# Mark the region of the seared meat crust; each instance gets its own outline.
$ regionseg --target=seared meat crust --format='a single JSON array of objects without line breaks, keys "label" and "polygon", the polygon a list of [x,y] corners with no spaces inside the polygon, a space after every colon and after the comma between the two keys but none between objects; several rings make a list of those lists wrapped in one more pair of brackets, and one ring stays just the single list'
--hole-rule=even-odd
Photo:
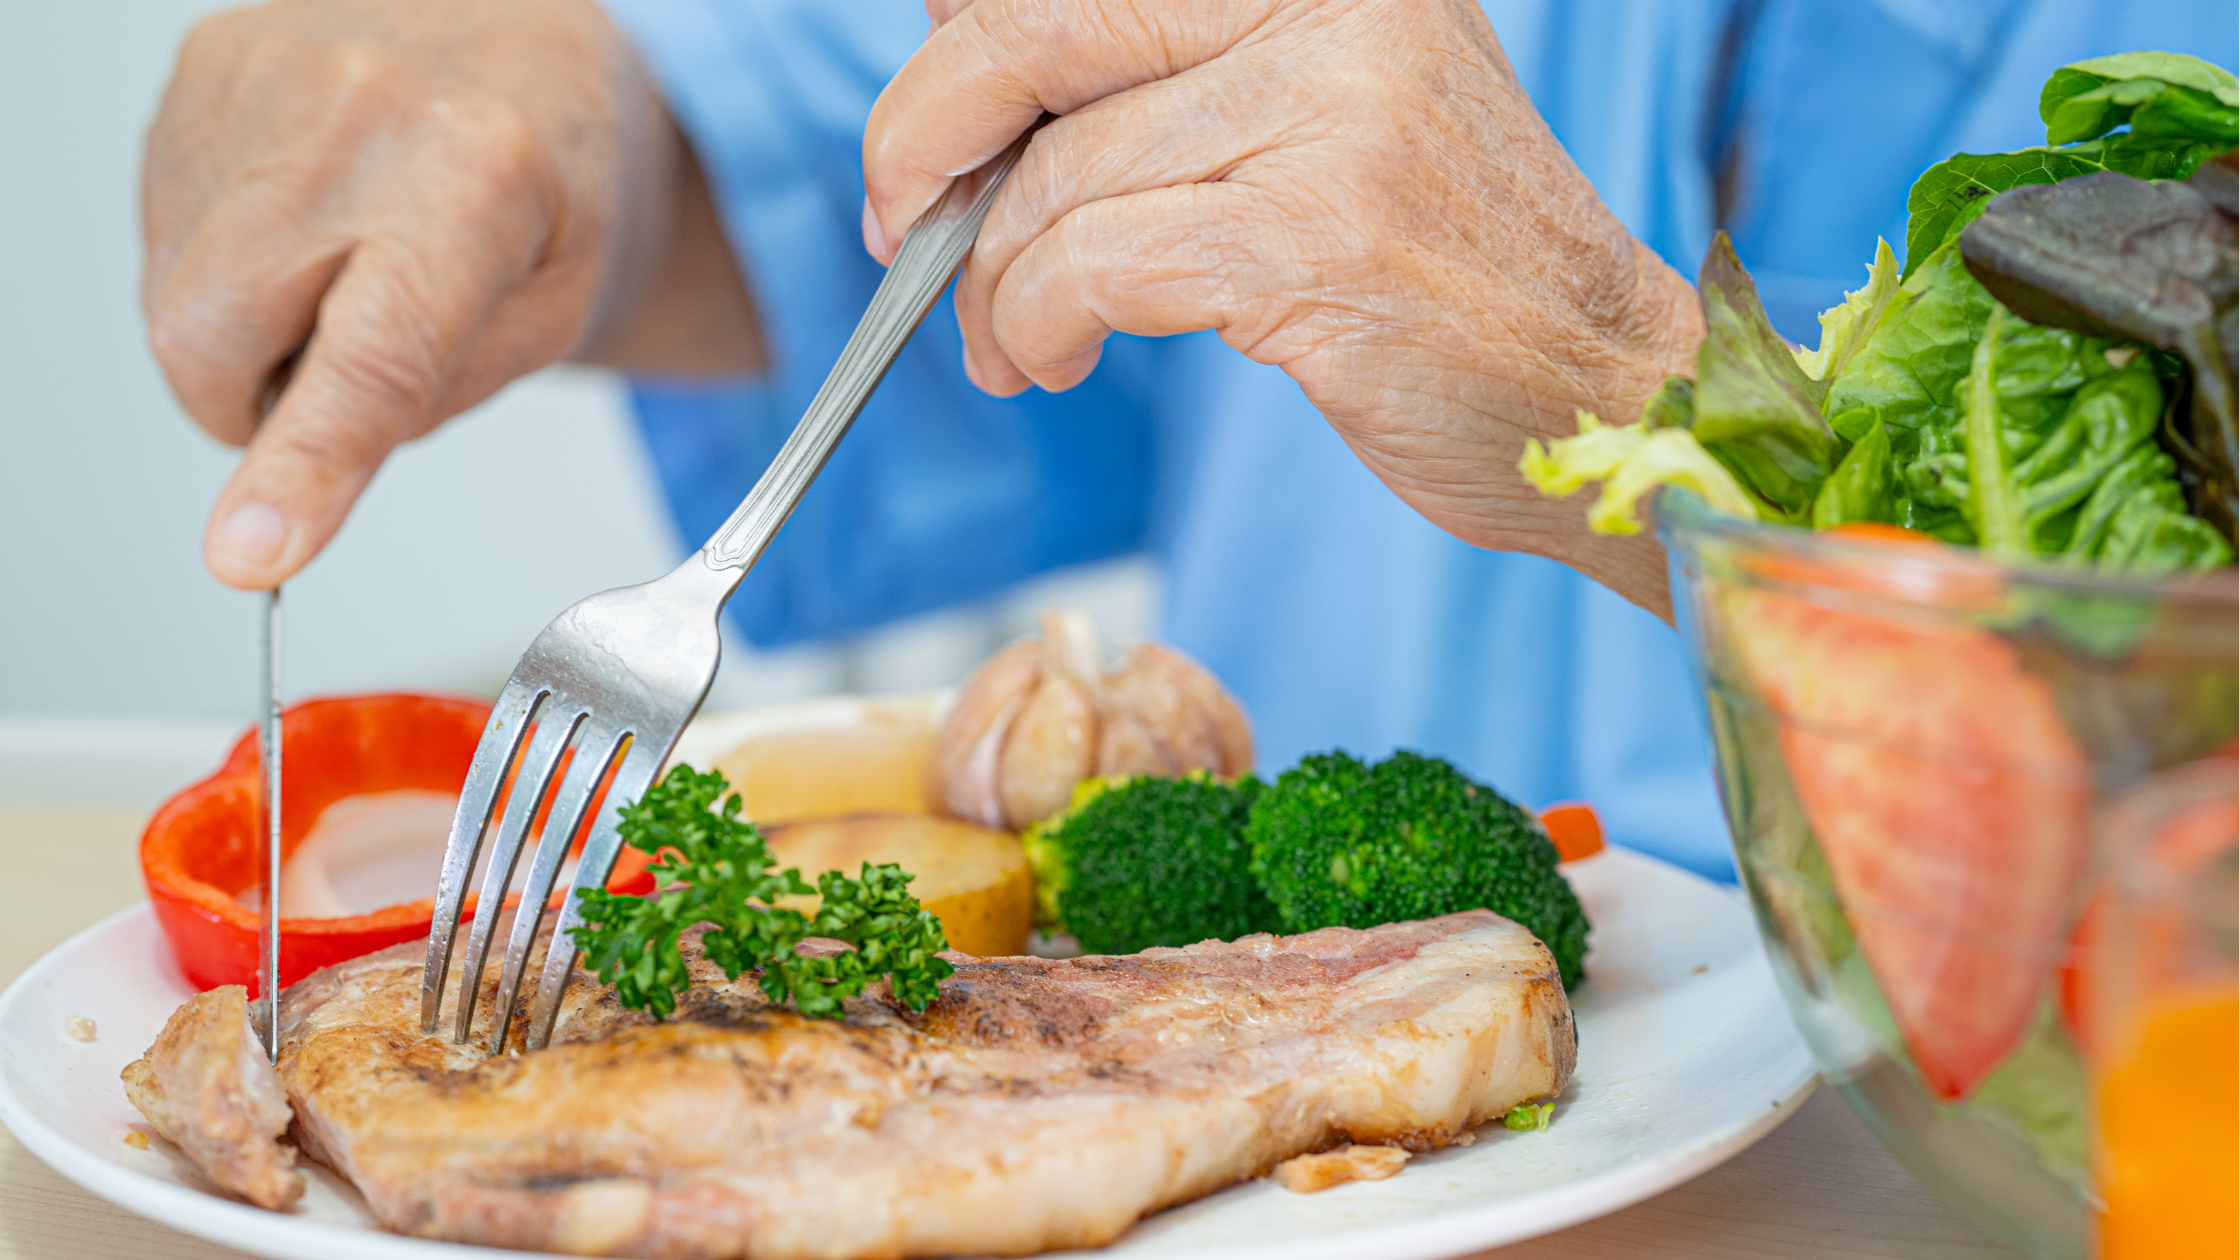
[{"label": "seared meat crust", "polygon": [[128,1097],[163,1137],[182,1149],[217,1185],[263,1207],[277,1209],[293,1204],[304,1192],[303,1176],[294,1168],[294,1151],[279,1141],[292,1119],[288,1097],[249,1019],[245,987],[225,986],[197,995],[174,1013],[145,1057],[128,1064],[121,1074]]},{"label": "seared meat crust", "polygon": [[768,1006],[749,978],[730,984],[695,956],[696,986],[664,1024],[618,1007],[611,991],[578,973],[548,1050],[493,1059],[417,1033],[421,947],[407,944],[315,974],[283,995],[281,1067],[305,1150],[353,1180],[383,1224],[417,1236],[581,1254],[782,1259],[1036,1252],[1109,1243],[1144,1214],[1265,1172],[1284,1158],[1352,1141],[1430,1150],[1521,1102],[1560,1092],[1572,1068],[1576,1036],[1551,957],[1526,931],[1485,911],[1364,931],[1344,929],[1062,961],[952,957],[959,970],[922,1015],[873,997],[851,1001],[845,1021],[818,1021]]}]

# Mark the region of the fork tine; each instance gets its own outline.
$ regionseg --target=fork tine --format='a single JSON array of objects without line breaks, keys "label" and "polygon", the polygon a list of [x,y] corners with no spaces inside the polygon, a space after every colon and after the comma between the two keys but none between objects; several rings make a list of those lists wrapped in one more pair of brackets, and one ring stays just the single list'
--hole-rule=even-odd
[{"label": "fork tine", "polygon": [[550,691],[510,680],[495,705],[471,761],[451,827],[440,875],[425,964],[421,1010],[421,1032],[433,1036],[439,1019],[440,1002],[455,945],[456,932],[472,872],[504,782],[525,735]]},{"label": "fork tine", "polygon": [[[491,1018],[488,1053],[503,1053],[515,1001],[556,878],[593,793],[630,738],[629,732],[587,729],[577,748],[577,754],[561,786],[555,792],[553,809],[539,842],[514,920]],[[553,946],[564,950],[565,941]]]},{"label": "fork tine", "polygon": [[467,1043],[490,944],[524,840],[541,803],[551,789],[557,765],[586,715],[572,705],[549,703],[521,761],[487,867],[458,986],[454,1042]]},{"label": "fork tine", "polygon": [[620,806],[640,798],[653,782],[669,750],[655,747],[643,739],[634,739],[586,840],[573,886],[569,890],[551,938],[540,981],[524,1025],[526,1050],[542,1049],[549,1043],[560,1003],[579,954],[567,932],[581,923],[580,900],[583,891],[604,887],[623,844],[618,830]]}]

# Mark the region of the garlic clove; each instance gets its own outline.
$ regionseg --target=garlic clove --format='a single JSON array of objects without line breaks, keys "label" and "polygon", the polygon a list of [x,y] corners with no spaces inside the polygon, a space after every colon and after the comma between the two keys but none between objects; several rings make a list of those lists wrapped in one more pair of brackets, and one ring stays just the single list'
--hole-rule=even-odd
[{"label": "garlic clove", "polygon": [[1152,643],[1139,644],[1132,665],[1157,673],[1187,697],[1210,729],[1214,746],[1218,751],[1218,763],[1207,763],[1221,777],[1232,778],[1254,769],[1254,745],[1250,722],[1234,697],[1200,664],[1178,651]]},{"label": "garlic clove", "polygon": [[1046,673],[1036,694],[1012,722],[1002,748],[997,785],[1009,827],[1022,829],[1069,806],[1075,784],[1095,771],[1099,742],[1100,714],[1087,684],[1069,674]]},{"label": "garlic clove", "polygon": [[935,809],[985,826],[1021,829],[1069,806],[1076,783],[1092,775],[1179,775],[1202,769],[1228,779],[1253,768],[1253,743],[1249,724],[1235,700],[1201,666],[1180,653],[1151,643],[1137,646],[1120,669],[1107,674],[1092,621],[1078,611],[1045,611],[1040,636],[1008,645],[974,671],[944,722],[927,763],[927,798]]},{"label": "garlic clove", "polygon": [[1033,697],[1042,680],[1042,647],[1039,641],[1028,637],[1007,646],[982,663],[966,683],[940,729],[926,764],[926,793],[928,800],[953,817],[998,829],[1006,826],[998,775],[1003,744],[1015,719]]},{"label": "garlic clove", "polygon": [[966,757],[950,780],[944,802],[951,816],[999,831],[1009,827],[1002,786],[1002,756],[1017,718],[1027,707],[1033,693],[1015,695],[970,747]]},{"label": "garlic clove", "polygon": [[1147,723],[1123,701],[1116,701],[1106,715],[1099,748],[1096,773],[1101,776],[1147,775],[1165,777],[1179,776],[1188,768],[1177,763],[1166,742],[1152,725]]},{"label": "garlic clove", "polygon": [[1161,750],[1163,761],[1173,768],[1151,772],[1180,776],[1198,768],[1222,774],[1223,756],[1211,721],[1204,715],[1191,690],[1175,676],[1170,657],[1146,643],[1133,650],[1125,666],[1109,680],[1108,695],[1114,714],[1126,713]]},{"label": "garlic clove", "polygon": [[1104,678],[1104,663],[1093,622],[1085,613],[1075,610],[1048,609],[1041,616],[1044,669],[1049,672],[1067,672],[1093,687]]}]

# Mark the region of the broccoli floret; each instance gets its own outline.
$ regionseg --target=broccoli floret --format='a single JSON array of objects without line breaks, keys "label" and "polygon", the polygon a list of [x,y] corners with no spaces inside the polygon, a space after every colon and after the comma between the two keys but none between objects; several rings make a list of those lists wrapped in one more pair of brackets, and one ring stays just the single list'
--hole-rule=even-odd
[{"label": "broccoli floret", "polygon": [[1557,851],[1533,816],[1489,787],[1476,784],[1446,761],[1401,750],[1373,767],[1343,752],[1309,756],[1260,792],[1246,828],[1253,874],[1280,912],[1285,933],[1338,925],[1363,928],[1481,908],[1490,909],[1530,929],[1551,950],[1567,989],[1581,979],[1588,924],[1575,894],[1557,867]]},{"label": "broccoli floret", "polygon": [[1067,810],[1030,828],[1021,839],[1037,879],[1038,923],[1046,929],[1069,931],[1090,954],[1123,954],[1158,945],[1177,946],[1274,930],[1278,917],[1251,875],[1243,825],[1262,783],[1248,774],[1228,784],[1199,771],[1182,779],[1135,777],[1084,781]]}]

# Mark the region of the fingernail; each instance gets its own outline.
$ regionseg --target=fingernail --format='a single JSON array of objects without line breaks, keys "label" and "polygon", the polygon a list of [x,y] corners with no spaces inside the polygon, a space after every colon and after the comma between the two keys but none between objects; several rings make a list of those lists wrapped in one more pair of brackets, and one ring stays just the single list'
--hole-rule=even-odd
[{"label": "fingernail", "polygon": [[276,509],[261,503],[248,503],[234,510],[218,527],[212,536],[211,545],[214,555],[222,555],[246,566],[265,567],[275,563],[280,557],[287,541],[288,529],[286,520]]},{"label": "fingernail", "polygon": [[868,196],[865,197],[862,214],[862,235],[867,250],[884,263],[891,255],[891,243],[873,209]]}]

